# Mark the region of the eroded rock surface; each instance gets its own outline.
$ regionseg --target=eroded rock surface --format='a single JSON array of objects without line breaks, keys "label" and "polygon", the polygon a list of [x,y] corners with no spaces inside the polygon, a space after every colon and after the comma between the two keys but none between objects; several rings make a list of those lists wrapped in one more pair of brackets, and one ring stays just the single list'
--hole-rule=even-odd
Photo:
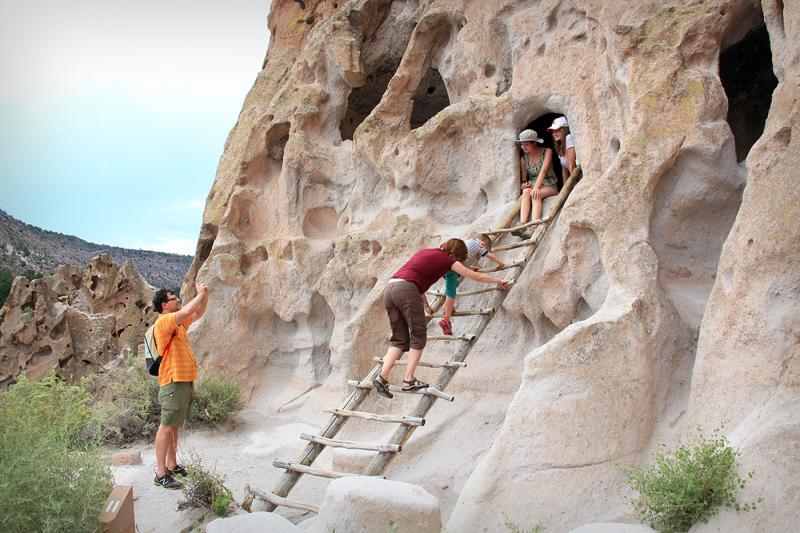
[{"label": "eroded rock surface", "polygon": [[38,379],[55,369],[61,377],[74,379],[89,374],[124,351],[136,353],[147,326],[155,320],[151,300],[155,292],[133,268],[132,263],[126,262],[121,268],[114,263],[109,255],[101,254],[93,259],[85,269],[69,266],[59,267],[55,273],[32,281],[22,277],[15,278],[8,298],[0,312],[0,385],[9,385],[21,372],[33,379]]},{"label": "eroded rock surface", "polygon": [[[753,490],[771,501],[750,514],[718,517],[723,529],[738,519],[746,530],[779,530],[798,522],[798,429],[797,359],[800,323],[800,187],[796,179],[800,8],[788,2],[731,0],[639,3],[571,0],[459,2],[400,0],[305,1],[275,0],[268,21],[273,36],[265,63],[230,135],[206,207],[196,257],[186,281],[187,293],[197,278],[209,284],[212,294],[205,319],[192,329],[194,349],[205,368],[227,367],[252,385],[253,400],[275,424],[301,421],[346,392],[344,380],[361,378],[384,348],[387,329],[381,298],[387,278],[418,248],[483,230],[499,221],[517,196],[515,134],[545,114],[567,115],[585,175],[475,351],[476,360],[452,384],[462,407],[436,406],[430,415],[448,421],[418,429],[386,475],[421,484],[441,501],[447,531],[501,530],[504,511],[524,528],[540,522],[561,531],[593,522],[635,522],[616,463],[646,462],[658,442],[674,443],[698,421],[711,430],[721,419],[730,421],[726,431],[743,452],[743,469],[757,468]],[[723,85],[719,75],[721,55],[754,33],[767,37],[769,51]],[[348,437],[386,438],[385,433],[356,423]],[[376,399],[368,408],[401,410],[404,404]],[[267,490],[276,477],[267,474],[260,484]]]}]

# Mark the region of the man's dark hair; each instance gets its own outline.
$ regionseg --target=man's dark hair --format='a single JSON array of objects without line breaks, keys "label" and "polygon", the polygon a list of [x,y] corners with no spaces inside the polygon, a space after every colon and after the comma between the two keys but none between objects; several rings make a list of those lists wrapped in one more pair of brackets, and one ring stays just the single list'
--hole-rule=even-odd
[{"label": "man's dark hair", "polygon": [[170,294],[175,294],[171,290],[163,288],[157,291],[154,296],[152,301],[154,309],[157,313],[162,313],[162,308],[163,304],[167,302]]}]

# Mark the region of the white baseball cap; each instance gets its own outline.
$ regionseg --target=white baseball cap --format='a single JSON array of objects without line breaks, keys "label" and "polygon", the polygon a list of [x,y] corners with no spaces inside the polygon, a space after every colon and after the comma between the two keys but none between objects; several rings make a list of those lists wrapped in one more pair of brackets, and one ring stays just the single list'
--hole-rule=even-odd
[{"label": "white baseball cap", "polygon": [[568,128],[569,126],[566,117],[562,116],[556,118],[553,122],[551,126],[546,130],[550,132],[555,131],[561,128]]}]

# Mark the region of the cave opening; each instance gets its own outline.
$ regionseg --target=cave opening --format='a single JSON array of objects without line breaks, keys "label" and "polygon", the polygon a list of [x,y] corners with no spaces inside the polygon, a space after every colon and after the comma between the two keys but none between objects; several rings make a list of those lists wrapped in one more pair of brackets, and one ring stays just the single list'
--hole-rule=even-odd
[{"label": "cave opening", "polygon": [[378,104],[386,90],[390,81],[399,65],[400,56],[380,65],[376,71],[367,75],[364,85],[354,88],[349,95],[347,109],[339,127],[342,140],[352,140],[355,131]]},{"label": "cave opening", "polygon": [[415,94],[412,99],[413,104],[410,122],[410,127],[412,130],[421,126],[438,113],[450,105],[450,100],[446,87],[442,78],[437,69],[429,67],[428,71],[420,83]]},{"label": "cave opening", "polygon": [[727,119],[734,137],[737,162],[743,161],[747,156],[752,146],[762,134],[771,103],[772,94],[777,85],[778,81],[773,71],[772,58],[768,31],[762,19],[761,24],[752,29],[740,40],[721,52],[719,63],[719,76],[728,99],[728,110]]},{"label": "cave opening", "polygon": [[[555,143],[551,133],[546,130],[551,126],[554,120],[559,117],[566,116],[562,113],[554,113],[550,112],[542,115],[527,124],[523,129],[530,129],[536,131],[539,138],[543,139],[545,147],[553,150],[552,167],[555,174],[558,179],[558,188],[560,189],[563,185],[561,164],[556,153]],[[519,156],[522,157],[522,150],[518,147]]]},{"label": "cave opening", "polygon": [[[415,0],[395,0],[388,5],[380,8],[376,18],[370,18],[369,29],[365,26],[367,19],[357,16],[358,22],[354,22],[364,33],[363,47],[361,52],[364,74],[364,80],[361,85],[352,89],[348,97],[347,107],[339,124],[341,140],[352,140],[356,130],[380,102],[401,62],[419,16]],[[371,26],[377,21],[376,27]]]}]

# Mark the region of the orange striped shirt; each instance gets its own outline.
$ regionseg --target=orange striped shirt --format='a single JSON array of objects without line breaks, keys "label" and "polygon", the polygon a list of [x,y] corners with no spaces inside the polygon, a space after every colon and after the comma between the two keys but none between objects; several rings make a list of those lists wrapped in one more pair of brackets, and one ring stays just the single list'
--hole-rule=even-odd
[{"label": "orange striped shirt", "polygon": [[191,382],[197,380],[197,368],[196,361],[189,343],[187,329],[193,321],[192,317],[179,325],[176,320],[175,313],[168,313],[160,316],[156,321],[154,331],[155,343],[163,355],[159,370],[158,381],[160,387],[173,382]]}]

